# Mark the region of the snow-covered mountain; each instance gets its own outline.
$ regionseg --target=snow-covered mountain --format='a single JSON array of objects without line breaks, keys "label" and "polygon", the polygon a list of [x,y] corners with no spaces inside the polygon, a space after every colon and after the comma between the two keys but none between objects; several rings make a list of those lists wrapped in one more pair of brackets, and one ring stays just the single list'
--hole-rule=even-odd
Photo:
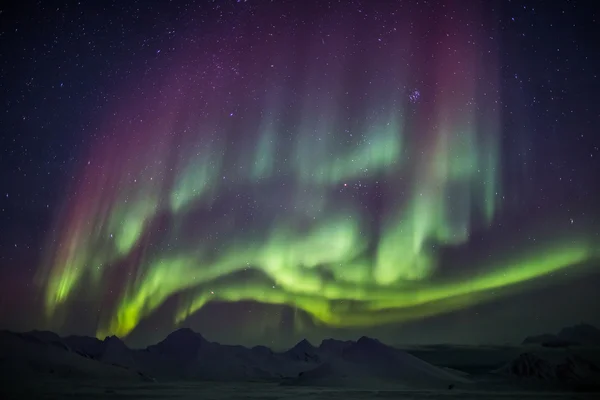
[{"label": "snow-covered mountain", "polygon": [[296,373],[292,362],[264,347],[247,348],[242,346],[223,345],[207,341],[199,334],[188,329],[181,329],[172,333],[163,341],[144,350],[134,350],[134,357],[137,361],[136,366],[151,376],[164,377],[172,379],[234,380],[264,380],[280,378],[287,373],[291,374]]},{"label": "snow-covered mountain", "polygon": [[582,323],[580,324],[563,328],[556,334],[545,334],[530,336],[524,339],[523,344],[539,344],[548,347],[566,347],[575,345],[586,346],[600,346],[600,330],[592,325]]},{"label": "snow-covered mountain", "polygon": [[304,339],[289,350],[277,353],[264,346],[249,348],[241,346],[223,345],[208,341],[197,332],[184,328],[172,332],[163,341],[143,349],[130,349],[117,337],[108,337],[103,340],[84,336],[70,336],[62,338],[51,332],[36,331],[22,334],[3,332],[3,344],[10,343],[0,347],[0,356],[6,366],[26,360],[21,372],[53,374],[57,371],[71,371],[60,376],[79,376],[87,378],[120,376],[124,379],[151,380],[211,380],[224,381],[273,380],[302,385],[353,385],[360,381],[364,383],[385,382],[406,385],[428,385],[435,381],[436,386],[468,381],[462,377],[427,363],[409,354],[385,345],[377,340],[364,337],[356,341],[324,340],[318,348]]},{"label": "snow-covered mountain", "polygon": [[310,362],[319,363],[321,360],[321,355],[319,349],[313,346],[308,340],[304,339],[297,344],[292,348],[283,353],[285,357],[291,360],[312,363]]},{"label": "snow-covered mountain", "polygon": [[301,372],[314,367],[320,362],[317,349],[305,341],[286,352],[277,353],[264,346],[248,348],[242,346],[224,345],[208,341],[197,332],[184,328],[172,332],[163,341],[143,349],[129,349],[122,340],[114,336],[108,337],[103,340],[85,336],[70,336],[62,338],[51,332],[36,331],[25,333],[2,332],[2,345],[0,345],[0,359],[6,368],[15,363],[20,365],[22,360],[28,360],[23,363],[30,366],[42,365],[45,367],[22,368],[21,372],[25,374],[40,371],[51,375],[64,370],[61,366],[73,364],[68,368],[70,376],[79,374],[83,377],[101,377],[111,373],[116,367],[119,374],[147,380],[151,377],[161,380],[179,380],[183,379],[228,381],[269,380],[277,380],[286,377],[295,377]]},{"label": "snow-covered mountain", "polygon": [[[325,340],[317,347],[304,339],[287,351],[275,352],[263,345],[251,348],[210,342],[197,332],[184,328],[173,332],[160,342],[143,349],[131,349],[119,338],[112,336],[103,340],[84,336],[70,336],[62,338],[52,332],[36,331],[25,333],[0,332],[0,368],[9,376],[36,376],[91,379],[108,379],[143,381],[199,380],[212,381],[275,381],[293,385],[324,386],[388,386],[418,388],[466,387],[472,381],[468,375],[454,370],[433,365],[409,353],[387,345],[375,339],[363,337],[356,341]],[[532,353],[525,353],[494,372],[508,378],[529,378],[541,381],[587,382],[598,377],[599,369],[592,363],[572,354],[564,359],[549,361]]]},{"label": "snow-covered mountain", "polygon": [[600,381],[600,368],[590,361],[576,355],[565,355],[557,359],[549,360],[531,353],[523,353],[518,357],[499,369],[495,371],[496,373],[521,379],[526,379],[532,381],[543,381],[553,383],[571,385],[597,385]]},{"label": "snow-covered mountain", "polygon": [[320,347],[329,350],[328,355],[323,357],[326,361],[315,368],[302,373],[290,383],[301,385],[328,386],[370,386],[379,387],[383,386],[410,387],[446,388],[470,383],[469,379],[459,374],[455,374],[445,369],[436,367],[405,352],[386,345],[375,339],[364,337],[355,342],[328,341]]},{"label": "snow-covered mountain", "polygon": [[[380,388],[417,390],[478,389],[485,379],[507,385],[559,386],[573,389],[590,388],[600,381],[600,371],[593,356],[587,361],[587,347],[573,350],[536,348],[527,345],[529,350],[497,369],[498,363],[491,362],[489,369],[471,374],[461,370],[462,364],[434,357],[427,358],[428,362],[410,353],[387,345],[375,339],[363,337],[355,341],[325,340],[317,347],[304,339],[287,351],[276,352],[264,346],[248,347],[213,343],[191,329],[180,329],[173,332],[160,342],[143,349],[131,349],[119,338],[112,336],[103,340],[84,336],[70,336],[62,338],[52,332],[34,331],[26,333],[0,332],[0,376],[10,379],[24,378],[28,381],[47,378],[53,379],[147,382],[155,381],[162,382],[185,380],[231,382],[266,381],[290,385],[376,389]],[[478,357],[489,357],[489,349],[482,349]],[[519,353],[503,358],[504,362]],[[456,348],[455,352],[461,353],[465,349]]]},{"label": "snow-covered mountain", "polygon": [[502,374],[523,378],[532,378],[548,380],[555,379],[556,377],[556,367],[548,361],[530,353],[524,353],[500,368],[495,372]]},{"label": "snow-covered mountain", "polygon": [[72,350],[58,338],[36,332],[23,334],[4,331],[0,333],[0,375],[5,378],[16,379],[31,376],[38,377],[80,379],[104,379],[132,381],[147,381],[151,379],[138,371],[98,361],[82,355]]}]

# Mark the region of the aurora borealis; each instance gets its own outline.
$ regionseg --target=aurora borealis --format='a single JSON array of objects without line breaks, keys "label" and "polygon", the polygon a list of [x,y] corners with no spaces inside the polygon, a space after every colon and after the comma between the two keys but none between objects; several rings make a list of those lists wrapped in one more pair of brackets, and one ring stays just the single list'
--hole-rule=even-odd
[{"label": "aurora borealis", "polygon": [[[597,190],[584,195],[554,188],[553,175],[576,176],[572,171],[591,167],[554,158],[565,147],[559,139],[549,145],[538,130],[527,90],[506,66],[507,27],[491,3],[474,2],[470,9],[449,0],[430,5],[390,2],[386,4],[312,4],[301,10],[295,2],[280,1],[268,5],[232,1],[191,13],[177,8],[177,23],[169,12],[148,29],[162,31],[161,36],[135,37],[113,61],[103,82],[119,81],[104,89],[103,106],[84,116],[86,128],[74,149],[76,156],[68,171],[45,237],[34,279],[47,322],[58,327],[83,303],[93,311],[96,335],[126,337],[167,306],[166,330],[184,323],[212,303],[251,303],[302,312],[315,326],[356,330],[429,319],[550,285],[559,273],[597,273],[600,248]],[[554,159],[566,173],[551,172],[541,164]],[[542,199],[549,204],[543,212],[525,212]],[[549,193],[572,193],[571,198]]]}]

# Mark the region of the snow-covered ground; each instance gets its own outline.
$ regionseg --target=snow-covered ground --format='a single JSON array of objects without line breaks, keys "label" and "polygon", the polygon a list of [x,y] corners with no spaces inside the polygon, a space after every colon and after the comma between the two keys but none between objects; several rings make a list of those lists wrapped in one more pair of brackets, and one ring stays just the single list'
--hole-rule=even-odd
[{"label": "snow-covered ground", "polygon": [[48,381],[37,384],[35,393],[22,390],[14,391],[2,399],[33,398],[41,400],[52,399],[123,399],[134,400],[149,399],[160,400],[164,399],[199,400],[262,400],[266,399],[295,400],[370,400],[375,399],[430,400],[445,399],[468,400],[513,400],[517,399],[534,400],[562,399],[577,400],[593,399],[594,397],[587,393],[496,391],[425,390],[398,389],[394,390],[360,389],[329,388],[294,386],[282,386],[275,383],[242,383],[170,382],[162,384],[131,384],[125,385],[111,382],[79,383]]},{"label": "snow-covered ground", "polygon": [[[597,361],[599,348],[547,348],[539,346],[462,346],[445,345],[396,348],[367,337],[354,341],[325,340],[318,346],[302,341],[287,351],[275,352],[263,346],[250,348],[212,343],[190,329],[179,329],[162,341],[145,349],[130,349],[118,338],[110,337],[103,340],[78,336],[62,338],[50,332],[32,332],[26,333],[0,332],[0,399],[22,398],[59,398],[66,396],[72,398],[222,398],[346,398],[423,398],[454,397],[463,399],[478,398],[557,398],[570,391],[569,398],[587,398],[574,392],[600,389],[600,371]],[[242,391],[233,396],[231,387]]]}]

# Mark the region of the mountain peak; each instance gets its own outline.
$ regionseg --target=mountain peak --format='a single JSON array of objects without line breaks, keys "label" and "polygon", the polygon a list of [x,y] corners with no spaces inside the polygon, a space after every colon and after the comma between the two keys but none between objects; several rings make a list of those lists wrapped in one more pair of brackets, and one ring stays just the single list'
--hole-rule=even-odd
[{"label": "mountain peak", "polygon": [[106,336],[104,340],[104,342],[123,342],[120,338],[114,335],[110,335],[112,336]]},{"label": "mountain peak", "polygon": [[186,340],[193,340],[206,341],[201,334],[196,332],[189,328],[181,328],[174,331],[167,336],[165,340],[169,339]]},{"label": "mountain peak", "polygon": [[114,336],[107,336],[102,343],[104,347],[104,351],[120,351],[129,350],[125,343],[118,337],[113,335]]},{"label": "mountain peak", "polygon": [[294,346],[293,349],[304,350],[312,350],[316,348],[306,339],[303,339]]},{"label": "mountain peak", "polygon": [[197,352],[200,348],[204,348],[209,342],[201,336],[202,335],[188,328],[181,328],[171,333],[163,340],[157,344],[146,348],[151,351],[155,351],[180,354],[186,354],[191,356]]},{"label": "mountain peak", "polygon": [[362,347],[367,346],[379,346],[383,344],[379,341],[379,340],[367,337],[368,336],[363,336],[355,343],[358,345]]},{"label": "mountain peak", "polygon": [[318,351],[308,340],[304,339],[301,341],[292,348],[288,350],[285,354],[294,359],[299,360],[312,362],[316,362],[320,360],[318,353]]}]

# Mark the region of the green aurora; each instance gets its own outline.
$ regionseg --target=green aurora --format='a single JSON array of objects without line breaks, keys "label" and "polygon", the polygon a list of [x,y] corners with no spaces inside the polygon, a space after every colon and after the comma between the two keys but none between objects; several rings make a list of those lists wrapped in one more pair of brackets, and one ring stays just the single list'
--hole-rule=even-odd
[{"label": "green aurora", "polygon": [[[210,106],[200,113],[195,102],[161,100],[136,122],[110,125],[115,134],[92,147],[57,220],[57,236],[50,237],[45,265],[39,277],[44,286],[47,317],[54,320],[80,296],[97,300],[100,308],[97,334],[126,336],[170,298],[176,297],[178,306],[172,323],[179,324],[209,302],[253,301],[290,306],[305,311],[317,323],[335,327],[361,327],[417,319],[462,308],[530,287],[530,283],[561,270],[574,269],[598,256],[598,237],[585,227],[565,233],[548,231],[533,247],[518,236],[502,239],[513,244],[481,250],[487,257],[468,257],[472,238],[493,234],[510,186],[502,184],[501,116],[494,99],[494,78],[474,79],[484,71],[474,61],[469,73],[452,74],[452,69],[439,66],[437,90],[422,89],[419,101],[411,101],[403,87],[388,83],[409,73],[390,64],[388,73],[372,79],[370,105],[349,95],[341,79],[322,80],[319,74],[337,74],[334,64],[307,76],[307,89],[288,105],[281,83],[269,85],[259,105],[232,114]],[[460,262],[442,257],[449,249],[464,249]],[[522,227],[537,233],[540,227]],[[193,97],[184,89],[183,98]],[[428,103],[427,96],[438,96]]]}]

